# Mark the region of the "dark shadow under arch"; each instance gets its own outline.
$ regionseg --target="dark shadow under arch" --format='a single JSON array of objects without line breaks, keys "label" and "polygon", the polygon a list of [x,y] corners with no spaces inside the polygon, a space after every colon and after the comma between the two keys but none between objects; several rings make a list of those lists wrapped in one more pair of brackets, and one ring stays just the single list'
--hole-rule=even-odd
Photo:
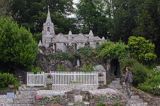
[{"label": "dark shadow under arch", "polygon": [[112,59],[111,62],[111,71],[114,76],[118,78],[119,78],[121,73],[120,72],[120,64],[118,59]]}]

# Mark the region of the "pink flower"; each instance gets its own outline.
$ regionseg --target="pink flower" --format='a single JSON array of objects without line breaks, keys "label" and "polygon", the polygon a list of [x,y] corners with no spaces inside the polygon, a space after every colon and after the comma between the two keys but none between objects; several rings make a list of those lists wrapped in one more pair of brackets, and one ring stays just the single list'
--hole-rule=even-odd
[{"label": "pink flower", "polygon": [[43,98],[42,96],[36,95],[35,98],[37,100],[39,100]]}]

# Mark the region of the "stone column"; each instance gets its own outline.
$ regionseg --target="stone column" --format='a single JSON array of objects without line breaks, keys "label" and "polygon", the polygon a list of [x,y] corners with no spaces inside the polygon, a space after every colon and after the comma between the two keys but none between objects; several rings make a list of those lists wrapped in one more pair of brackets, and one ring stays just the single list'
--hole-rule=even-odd
[{"label": "stone column", "polygon": [[80,65],[80,61],[81,60],[77,59],[77,64],[78,68]]},{"label": "stone column", "polygon": [[107,61],[107,66],[106,64],[107,68],[108,73],[109,72],[111,68],[110,62],[112,61],[109,59]]}]

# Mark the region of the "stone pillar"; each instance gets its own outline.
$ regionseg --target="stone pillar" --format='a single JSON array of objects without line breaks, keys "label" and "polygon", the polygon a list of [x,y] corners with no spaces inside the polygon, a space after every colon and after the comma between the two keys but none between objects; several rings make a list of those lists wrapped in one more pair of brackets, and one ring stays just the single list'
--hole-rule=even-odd
[{"label": "stone pillar", "polygon": [[82,102],[83,101],[83,97],[80,95],[75,95],[74,98],[74,102]]},{"label": "stone pillar", "polygon": [[111,67],[110,63],[111,61],[109,58],[107,61],[107,71],[110,71]]},{"label": "stone pillar", "polygon": [[77,64],[78,68],[80,65],[80,61],[81,60],[77,59]]}]

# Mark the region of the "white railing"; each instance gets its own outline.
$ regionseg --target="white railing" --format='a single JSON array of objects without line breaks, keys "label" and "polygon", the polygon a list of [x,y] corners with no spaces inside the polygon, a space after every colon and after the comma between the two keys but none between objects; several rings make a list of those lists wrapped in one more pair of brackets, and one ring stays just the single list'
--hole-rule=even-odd
[{"label": "white railing", "polygon": [[46,86],[45,75],[45,73],[44,72],[33,74],[35,73],[29,73],[28,71],[27,76],[27,86]]},{"label": "white railing", "polygon": [[98,84],[98,73],[96,72],[88,72],[90,73],[82,72],[52,72],[51,74],[53,78],[53,84],[56,85],[63,85],[76,83],[77,85],[77,83],[80,84],[84,84],[89,85]]},{"label": "white railing", "polygon": [[87,72],[89,73],[83,72],[52,72],[51,74],[53,78],[53,82],[52,87],[53,90],[65,90],[80,89],[84,90],[93,89],[97,89],[98,87],[98,73],[96,72]]},{"label": "white railing", "polygon": [[46,86],[47,80],[47,76],[50,74],[52,78],[52,89],[55,90],[66,90],[79,89],[86,90],[91,89],[89,90],[93,89],[97,89],[98,87],[98,72],[52,72],[48,73],[39,73],[35,74],[31,73],[27,73],[27,86]]}]

